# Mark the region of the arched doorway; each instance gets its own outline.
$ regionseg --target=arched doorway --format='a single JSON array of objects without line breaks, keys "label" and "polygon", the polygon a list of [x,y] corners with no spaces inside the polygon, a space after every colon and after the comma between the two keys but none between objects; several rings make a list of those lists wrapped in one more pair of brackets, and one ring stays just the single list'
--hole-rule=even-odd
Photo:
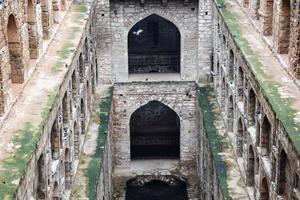
[{"label": "arched doorway", "polygon": [[265,177],[264,177],[261,182],[260,193],[260,198],[258,199],[263,200],[269,200],[269,188],[268,183]]},{"label": "arched doorway", "polygon": [[149,103],[143,106],[138,109],[131,115],[130,122],[130,145],[131,159],[150,159],[171,158],[175,159],[180,157],[180,120],[176,112],[167,106],[162,103],[158,101],[150,101]]},{"label": "arched doorway", "polygon": [[280,195],[286,195],[287,191],[287,183],[288,185],[287,176],[287,167],[288,161],[286,152],[283,149],[280,154],[280,159],[279,172],[279,176],[278,193]]},{"label": "arched doorway", "polygon": [[37,172],[38,178],[37,195],[37,199],[46,199],[46,176],[45,161],[44,154],[41,154],[38,160],[37,167],[38,174]]},{"label": "arched doorway", "polygon": [[11,14],[8,19],[7,32],[8,45],[10,58],[10,71],[11,69],[10,76],[12,84],[22,84],[24,81],[24,67],[22,53],[22,48],[21,44],[18,30],[16,22],[15,17]]},{"label": "arched doorway", "polygon": [[65,150],[65,185],[66,189],[70,189],[71,188],[72,178],[72,167],[71,156],[70,151],[67,147]]},{"label": "arched doorway", "polygon": [[126,200],[181,200],[187,200],[188,198],[186,186],[186,182],[179,180],[172,180],[172,183],[167,182],[160,180],[153,180],[146,182],[139,181],[141,182],[139,182],[134,179],[132,179],[126,182]]},{"label": "arched doorway", "polygon": [[254,185],[254,178],[255,164],[255,160],[253,146],[251,145],[249,146],[248,155],[247,172],[247,185],[252,186]]},{"label": "arched doorway", "polygon": [[256,99],[255,94],[253,90],[254,89],[250,89],[248,97],[249,101],[248,106],[248,122],[249,126],[254,126],[255,124],[255,114],[256,110],[255,109]]},{"label": "arched doorway", "polygon": [[264,156],[268,156],[270,151],[270,141],[271,127],[270,123],[267,117],[265,115],[263,122],[261,130],[261,145],[262,155]]},{"label": "arched doorway", "polygon": [[227,115],[228,127],[228,131],[233,131],[233,125],[234,113],[234,109],[233,98],[231,95],[228,100],[228,110]]},{"label": "arched doorway", "polygon": [[240,156],[240,158],[243,154],[243,146],[244,130],[244,126],[241,118],[240,117],[237,123],[237,129],[236,140],[237,156]]},{"label": "arched doorway", "polygon": [[54,183],[54,184],[52,196],[52,200],[59,200],[60,199],[59,194],[59,186],[57,182]]},{"label": "arched doorway", "polygon": [[152,14],[134,25],[130,30],[128,34],[128,57],[129,73],[180,73],[180,33],[177,27],[171,22],[166,19],[155,14]]}]

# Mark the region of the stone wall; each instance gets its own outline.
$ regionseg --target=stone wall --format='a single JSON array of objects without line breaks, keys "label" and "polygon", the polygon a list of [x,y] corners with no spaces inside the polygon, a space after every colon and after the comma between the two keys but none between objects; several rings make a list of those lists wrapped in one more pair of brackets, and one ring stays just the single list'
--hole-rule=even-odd
[{"label": "stone wall", "polygon": [[[164,175],[171,174],[178,177],[185,177],[189,185],[188,191],[192,199],[195,198],[198,192],[195,171],[196,167],[195,163],[197,147],[197,105],[195,84],[192,82],[161,82],[157,83],[119,83],[115,84],[113,95],[113,117],[112,141],[113,151],[113,176],[114,194],[113,199],[124,199],[126,185],[126,181],[138,175],[150,175],[155,174]],[[148,160],[150,167],[144,167],[148,164],[143,164],[143,160],[131,160],[130,155],[130,116],[135,110],[149,102],[155,100],[164,104],[176,112],[180,119],[180,160],[161,160],[164,164],[160,167],[156,165],[151,167],[152,160]],[[160,162],[159,160],[153,162]]]},{"label": "stone wall", "polygon": [[[156,14],[168,20],[177,26],[181,35],[181,67],[180,80],[189,81],[197,80],[201,78],[205,78],[207,73],[209,73],[209,68],[211,61],[211,53],[212,49],[211,42],[211,1],[204,1],[198,4],[198,1],[190,1],[186,4],[182,1],[168,1],[164,7],[160,1],[153,0],[143,4],[139,4],[135,1],[127,1],[123,2],[117,1],[106,2],[98,1],[96,7],[100,8],[95,12],[95,23],[97,31],[97,41],[98,63],[101,59],[100,67],[102,68],[104,79],[120,82],[124,82],[131,81],[128,72],[128,51],[127,38],[129,30],[139,21],[152,14]],[[107,56],[111,51],[111,57]]]},{"label": "stone wall", "polygon": [[[90,24],[87,23],[83,34],[80,41],[75,48],[71,66],[70,64],[58,91],[53,103],[51,111],[46,117],[46,121],[38,143],[37,147],[28,164],[24,175],[17,189],[16,199],[54,199],[69,198],[70,191],[78,165],[87,127],[91,112],[91,104],[95,87],[97,81],[94,75],[96,74],[95,55],[94,49],[89,39],[91,36],[89,30]],[[78,73],[83,67],[83,74]],[[85,58],[83,62],[79,60]]]},{"label": "stone wall", "polygon": [[[244,180],[250,189],[248,191],[250,196],[255,199],[276,199],[285,198],[290,199],[295,198],[299,198],[299,187],[298,182],[300,161],[297,150],[291,140],[288,132],[282,121],[280,121],[265,93],[262,90],[256,76],[250,68],[249,64],[236,44],[232,35],[223,21],[217,7],[214,7],[214,72],[216,72],[214,79],[214,86],[215,90],[218,94],[218,101],[221,106],[227,126],[227,130],[238,160],[240,169]],[[232,51],[234,59],[233,71],[228,70],[230,61],[230,51]],[[234,73],[234,79],[230,79],[230,73]]]},{"label": "stone wall", "polygon": [[[299,61],[299,51],[300,53],[299,38],[300,33],[299,28],[299,15],[300,11],[299,4],[299,0],[291,0],[287,1],[281,0],[264,0],[260,1],[254,0],[250,0],[250,9],[244,5],[244,7],[248,9],[245,11],[249,16],[254,24],[257,25],[259,31],[261,32],[262,36],[269,36],[265,38],[269,46],[277,57],[283,63],[283,67],[287,67],[290,73],[294,78],[298,79],[300,78]],[[287,55],[287,59],[283,58]]]},{"label": "stone wall", "polygon": [[55,19],[56,23],[60,23],[61,19],[58,15],[61,15],[61,2],[58,2],[52,7],[52,1],[48,1],[44,0],[40,1],[34,1],[30,0],[28,1],[5,1],[1,3],[0,12],[0,74],[1,85],[0,96],[0,115],[3,116],[7,114],[13,103],[19,96],[19,90],[15,88],[22,88],[33,72],[44,49],[44,43],[53,36],[53,23],[54,19],[52,14],[54,8],[56,11]]}]

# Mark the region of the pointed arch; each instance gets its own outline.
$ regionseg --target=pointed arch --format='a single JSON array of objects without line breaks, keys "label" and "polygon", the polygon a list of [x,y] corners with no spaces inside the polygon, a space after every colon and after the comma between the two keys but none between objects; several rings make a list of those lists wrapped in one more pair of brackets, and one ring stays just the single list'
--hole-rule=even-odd
[{"label": "pointed arch", "polygon": [[237,154],[238,156],[242,156],[243,154],[243,146],[244,140],[243,142],[244,134],[244,126],[243,122],[241,118],[239,118],[237,122],[237,127],[236,142]]},{"label": "pointed arch", "polygon": [[259,199],[262,200],[269,200],[269,185],[267,180],[265,176],[263,179],[262,177],[260,188],[260,195]]},{"label": "pointed arch", "polygon": [[260,138],[262,153],[265,157],[265,155],[269,155],[270,149],[270,140],[271,136],[270,138],[271,132],[271,125],[267,117],[265,115],[261,129],[261,140]]},{"label": "pointed arch", "polygon": [[228,131],[233,131],[233,126],[234,110],[234,106],[233,99],[232,95],[231,95],[228,100],[227,111],[227,117],[228,127]]},{"label": "pointed arch", "polygon": [[252,186],[254,185],[255,163],[255,157],[254,150],[252,145],[249,145],[248,151],[248,155],[247,170],[247,185]]},{"label": "pointed arch", "polygon": [[181,39],[180,32],[176,25],[167,19],[155,14],[151,14],[153,15],[148,16],[135,24],[128,32],[128,59],[129,73],[180,73],[180,49]]},{"label": "pointed arch", "polygon": [[10,68],[10,76],[12,84],[22,84],[24,81],[24,66],[22,52],[22,47],[18,29],[17,26],[16,20],[13,14],[11,14],[8,19],[7,30],[7,35],[9,52]]},{"label": "pointed arch", "polygon": [[130,118],[130,145],[131,159],[140,159],[163,158],[173,158],[178,159],[180,156],[180,121],[179,117],[175,111],[164,104],[158,101],[150,101],[133,112]]}]

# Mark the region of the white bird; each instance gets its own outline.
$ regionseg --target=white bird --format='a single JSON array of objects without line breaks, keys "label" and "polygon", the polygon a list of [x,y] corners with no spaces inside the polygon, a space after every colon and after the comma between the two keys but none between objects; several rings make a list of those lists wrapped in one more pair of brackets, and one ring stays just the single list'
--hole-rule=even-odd
[{"label": "white bird", "polygon": [[139,31],[135,31],[132,33],[138,36],[140,35],[138,34],[140,34],[144,31],[141,29],[137,30]]}]

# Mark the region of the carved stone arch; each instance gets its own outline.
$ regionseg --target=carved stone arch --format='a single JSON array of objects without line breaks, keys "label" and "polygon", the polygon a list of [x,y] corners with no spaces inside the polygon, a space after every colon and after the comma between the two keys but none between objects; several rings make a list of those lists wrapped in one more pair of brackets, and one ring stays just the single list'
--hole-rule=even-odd
[{"label": "carved stone arch", "polygon": [[148,103],[140,107],[134,111],[131,115],[129,120],[130,134],[130,147],[131,159],[144,159],[163,158],[167,158],[178,159],[180,156],[180,119],[177,113],[172,109],[168,106],[159,101],[149,101]]},{"label": "carved stone arch", "polygon": [[145,12],[141,13],[135,17],[131,18],[133,20],[127,19],[125,19],[125,24],[128,24],[126,31],[127,32],[129,32],[132,27],[139,22],[148,17],[152,15],[157,15],[173,23],[179,30],[180,34],[184,33],[183,32],[181,29],[183,23],[181,18],[176,18],[176,16],[171,16],[169,15],[164,11],[160,9],[151,9],[147,12]]},{"label": "carved stone arch", "polygon": [[128,32],[127,38],[128,50],[128,72],[131,73],[180,73],[181,53],[181,36],[180,31],[176,25],[172,22],[165,18],[159,15],[155,14],[151,14],[134,24]]}]

